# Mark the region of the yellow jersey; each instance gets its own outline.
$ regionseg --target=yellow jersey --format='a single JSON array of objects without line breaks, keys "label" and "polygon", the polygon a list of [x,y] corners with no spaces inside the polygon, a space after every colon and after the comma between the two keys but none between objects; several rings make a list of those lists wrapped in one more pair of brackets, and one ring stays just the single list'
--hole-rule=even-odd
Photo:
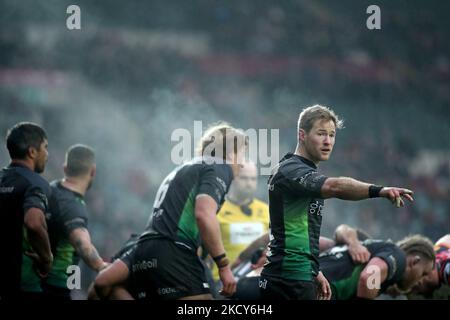
[{"label": "yellow jersey", "polygon": [[[222,239],[226,254],[230,261],[233,262],[248,245],[263,234],[268,232],[270,219],[269,216],[269,206],[264,202],[255,198],[246,206],[248,209],[250,214],[245,214],[241,206],[235,204],[228,200],[224,202],[217,216],[220,226]],[[215,281],[219,280],[218,269],[214,263],[213,270],[213,275]]]}]

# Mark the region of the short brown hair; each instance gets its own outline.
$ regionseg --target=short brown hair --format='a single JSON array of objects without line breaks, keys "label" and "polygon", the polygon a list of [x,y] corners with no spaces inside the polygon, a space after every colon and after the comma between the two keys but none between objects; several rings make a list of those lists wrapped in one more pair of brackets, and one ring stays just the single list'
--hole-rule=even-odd
[{"label": "short brown hair", "polygon": [[434,248],[433,244],[430,239],[421,235],[411,235],[397,242],[397,246],[401,249],[408,255],[418,255],[430,261],[435,261],[435,255]]},{"label": "short brown hair", "polygon": [[66,175],[70,177],[76,177],[82,175],[87,174],[92,167],[95,163],[95,155],[94,150],[90,147],[86,145],[80,144],[76,144],[68,148],[66,155],[65,163],[66,167]]},{"label": "short brown hair", "polygon": [[311,130],[316,120],[320,120],[333,121],[335,125],[336,129],[342,129],[344,121],[339,118],[332,109],[325,106],[319,105],[313,105],[302,110],[299,116],[298,120],[297,133],[302,129],[307,133]]}]

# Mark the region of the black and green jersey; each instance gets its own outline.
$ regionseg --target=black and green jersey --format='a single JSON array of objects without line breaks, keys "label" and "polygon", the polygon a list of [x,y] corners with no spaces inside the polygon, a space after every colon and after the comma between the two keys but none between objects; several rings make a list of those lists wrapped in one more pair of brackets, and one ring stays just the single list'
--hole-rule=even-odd
[{"label": "black and green jersey", "polygon": [[211,196],[217,202],[219,210],[233,178],[231,166],[227,164],[212,163],[208,164],[200,158],[196,158],[174,169],[164,180],[160,186],[156,195],[152,213],[146,226],[146,230],[142,236],[144,238],[148,235],[160,235],[181,243],[196,251],[200,244],[200,237],[195,215],[195,202],[197,195],[204,194]]},{"label": "black and green jersey", "polygon": [[321,196],[321,188],[327,177],[318,173],[317,168],[313,162],[298,155],[288,153],[273,170],[268,182],[269,194],[270,222],[270,242],[267,256],[268,260],[262,272],[262,276],[294,280],[310,281],[318,274],[319,268],[318,258],[319,250],[319,240],[322,217],[322,210],[324,202]]},{"label": "black and green jersey", "polygon": [[139,239],[140,235],[141,234],[136,234],[134,233],[130,235],[130,236],[122,246],[110,259],[112,262],[119,258],[125,253],[134,247]]},{"label": "black and green jersey", "polygon": [[50,272],[45,280],[47,284],[63,288],[67,288],[67,277],[68,279],[67,269],[70,265],[74,265],[78,263],[78,258],[74,248],[71,244],[69,238],[72,231],[77,228],[87,228],[87,211],[84,197],[78,193],[68,189],[62,185],[61,181],[54,181],[50,184],[52,193],[49,202],[49,209],[46,215],[49,233],[50,241],[54,258],[53,265]]},{"label": "black and green jersey", "polygon": [[27,232],[24,226],[24,218],[27,211],[32,208],[36,208],[45,213],[48,205],[48,198],[50,194],[50,188],[48,182],[38,174],[32,171],[26,167],[18,164],[12,164],[0,171],[0,213],[2,224],[2,229],[0,233],[0,243],[2,256],[2,260],[0,264],[0,273],[2,276],[0,283],[0,300],[12,296],[18,295],[20,291],[29,292],[41,292],[40,279],[34,269],[33,262],[24,252],[33,251],[28,239]]},{"label": "black and green jersey", "polygon": [[[357,297],[357,292],[360,275],[367,264],[354,264],[348,251],[348,246],[336,246],[325,252],[321,253],[319,259],[322,271],[324,275],[328,280],[332,289],[333,299],[340,300],[345,300],[352,299]],[[388,275],[386,280],[380,284],[380,293],[384,292],[387,288],[401,280],[405,271],[406,265],[406,255],[400,248],[390,241],[374,240],[369,239],[361,243],[368,249],[372,258],[377,257],[385,261],[388,267]]]}]

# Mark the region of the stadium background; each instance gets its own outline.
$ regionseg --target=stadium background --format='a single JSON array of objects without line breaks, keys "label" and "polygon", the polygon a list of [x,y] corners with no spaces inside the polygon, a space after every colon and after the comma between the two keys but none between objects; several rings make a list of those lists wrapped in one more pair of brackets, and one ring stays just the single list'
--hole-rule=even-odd
[{"label": "stadium background", "polygon": [[[397,210],[385,201],[367,201],[355,203],[329,199],[324,212],[323,234],[331,236],[336,224],[345,223],[361,227],[375,237],[398,239],[410,233],[422,233],[434,240],[450,230],[450,42],[450,3],[445,1],[275,1],[266,0],[242,1],[199,0],[185,1],[67,1],[63,0],[29,1],[1,0],[0,5],[0,129],[2,137],[15,122],[26,120],[42,124],[48,132],[50,159],[44,176],[49,180],[61,177],[65,149],[72,144],[80,142],[91,145],[97,150],[98,176],[87,198],[90,215],[89,223],[93,240],[103,258],[111,256],[132,232],[140,232],[146,223],[157,188],[162,179],[173,167],[170,157],[172,131],[178,127],[193,131],[193,120],[201,120],[204,124],[223,119],[240,128],[280,129],[280,156],[295,148],[296,119],[303,106],[318,103],[330,106],[346,120],[346,128],[338,134],[335,150],[330,161],[321,165],[324,174],[349,176],[379,184],[407,186],[416,191],[416,203]],[[371,31],[366,28],[366,7],[374,3],[381,7],[382,30]],[[75,3],[81,7],[81,30],[69,31],[66,27],[66,7]],[[260,177],[258,197],[267,201],[266,177]],[[0,166],[8,163],[7,152],[3,142],[0,148]]]}]

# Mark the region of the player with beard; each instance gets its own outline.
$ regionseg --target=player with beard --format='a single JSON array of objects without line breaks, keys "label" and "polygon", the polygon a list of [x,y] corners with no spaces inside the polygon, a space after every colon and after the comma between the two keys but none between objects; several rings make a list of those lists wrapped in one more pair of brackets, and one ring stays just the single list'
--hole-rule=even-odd
[{"label": "player with beard", "polygon": [[268,182],[270,217],[270,240],[266,264],[263,269],[260,282],[261,296],[264,300],[283,299],[330,299],[331,293],[329,284],[321,271],[318,259],[319,251],[319,241],[324,199],[335,198],[354,201],[378,197],[387,198],[398,207],[405,205],[402,197],[412,201],[412,191],[404,188],[377,186],[346,177],[328,177],[318,172],[318,164],[330,158],[335,142],[337,129],[342,128],[342,122],[331,109],[318,105],[303,109],[299,116],[297,131],[297,145],[295,153],[287,153],[273,170]]},{"label": "player with beard", "polygon": [[76,265],[80,256],[86,265],[97,272],[107,266],[92,243],[88,227],[88,215],[84,197],[94,180],[96,171],[95,156],[93,149],[84,145],[78,144],[70,147],[67,151],[64,166],[64,179],[51,182],[52,193],[49,203],[49,212],[47,216],[51,246],[54,257],[54,262],[47,278],[43,280],[42,285],[46,298],[70,300],[70,291],[67,286],[67,268],[71,265]]},{"label": "player with beard", "polygon": [[441,238],[436,242],[434,247],[436,258],[435,263],[435,267],[431,273],[420,281],[417,286],[415,286],[408,297],[409,298],[413,298],[418,295],[427,298],[443,298],[450,299],[450,233]]},{"label": "player with beard", "polygon": [[0,242],[2,254],[4,258],[0,264],[0,273],[3,278],[0,282],[0,299],[20,298],[39,298],[41,290],[39,278],[44,276],[49,272],[53,259],[50,246],[45,218],[50,190],[48,182],[39,175],[44,171],[48,156],[48,145],[46,133],[41,127],[33,123],[23,122],[17,124],[8,131],[6,139],[6,144],[12,162],[0,171],[0,214],[2,218],[2,232],[0,232]]}]

